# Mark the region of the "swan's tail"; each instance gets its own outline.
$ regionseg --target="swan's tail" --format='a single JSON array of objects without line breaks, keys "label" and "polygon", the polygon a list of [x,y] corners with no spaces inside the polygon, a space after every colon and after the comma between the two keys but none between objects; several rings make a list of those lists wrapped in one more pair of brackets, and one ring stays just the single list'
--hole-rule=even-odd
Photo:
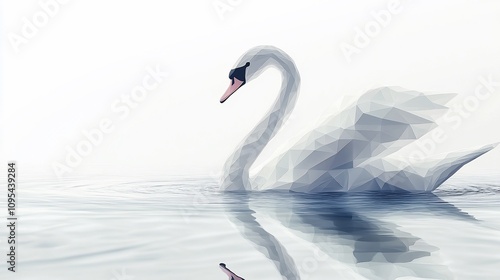
[{"label": "swan's tail", "polygon": [[454,152],[438,159],[429,159],[416,163],[407,162],[389,158],[378,159],[366,164],[360,165],[361,172],[366,172],[365,176],[357,176],[353,173],[353,180],[349,182],[348,189],[356,191],[366,189],[379,189],[385,191],[401,191],[401,190],[413,192],[431,192],[437,188],[466,164],[494,148],[498,144],[491,144],[479,148],[466,151]]},{"label": "swan's tail", "polygon": [[428,191],[432,191],[439,187],[441,184],[458,171],[461,167],[496,147],[498,143],[487,145],[480,148],[466,151],[462,152],[457,152],[451,153],[445,158],[437,162],[432,168],[428,169],[427,174],[431,178],[430,183],[428,187]]}]

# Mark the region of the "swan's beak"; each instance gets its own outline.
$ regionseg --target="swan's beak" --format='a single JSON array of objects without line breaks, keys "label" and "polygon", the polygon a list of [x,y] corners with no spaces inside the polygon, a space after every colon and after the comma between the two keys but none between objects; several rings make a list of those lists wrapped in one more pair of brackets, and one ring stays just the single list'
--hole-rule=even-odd
[{"label": "swan's beak", "polygon": [[222,97],[221,96],[220,103],[221,103],[225,102],[229,97],[241,87],[244,83],[244,82],[236,78],[233,78],[228,88]]},{"label": "swan's beak", "polygon": [[220,263],[219,266],[222,271],[227,275],[231,278],[229,279],[238,280],[245,280],[245,279],[237,275],[227,268],[225,264],[224,263]]}]

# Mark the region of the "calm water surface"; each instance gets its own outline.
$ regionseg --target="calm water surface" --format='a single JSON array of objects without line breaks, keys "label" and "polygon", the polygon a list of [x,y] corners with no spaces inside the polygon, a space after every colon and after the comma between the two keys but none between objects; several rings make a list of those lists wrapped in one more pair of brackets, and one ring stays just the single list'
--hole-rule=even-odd
[{"label": "calm water surface", "polygon": [[[5,260],[0,263],[0,279],[91,279],[114,280],[169,279],[228,279],[218,268],[218,263],[225,262],[229,268],[248,280],[279,279],[500,279],[500,178],[464,177],[450,180],[433,194],[302,194],[275,192],[244,194],[219,193],[216,180],[205,178],[178,178],[156,180],[123,180],[97,179],[52,181],[42,180],[24,181],[19,185],[18,272],[14,275],[7,271]],[[7,243],[5,237],[0,246],[5,257]],[[1,226],[0,235],[7,237],[6,226]],[[0,206],[5,209],[5,201],[1,200]],[[6,222],[4,210],[1,219]]]}]

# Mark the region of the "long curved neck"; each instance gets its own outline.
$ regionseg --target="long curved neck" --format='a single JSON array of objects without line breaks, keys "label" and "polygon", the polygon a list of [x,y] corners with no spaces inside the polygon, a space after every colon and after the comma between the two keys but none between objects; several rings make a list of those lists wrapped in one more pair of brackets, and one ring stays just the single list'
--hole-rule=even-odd
[{"label": "long curved neck", "polygon": [[256,54],[266,60],[261,67],[262,70],[268,67],[275,67],[281,72],[282,78],[282,82],[279,95],[266,115],[247,136],[228,159],[225,166],[222,181],[221,189],[229,191],[247,190],[251,190],[249,178],[249,168],[255,161],[264,148],[281,127],[295,105],[300,82],[300,76],[292,60],[288,55],[276,50],[267,50],[269,52]]}]

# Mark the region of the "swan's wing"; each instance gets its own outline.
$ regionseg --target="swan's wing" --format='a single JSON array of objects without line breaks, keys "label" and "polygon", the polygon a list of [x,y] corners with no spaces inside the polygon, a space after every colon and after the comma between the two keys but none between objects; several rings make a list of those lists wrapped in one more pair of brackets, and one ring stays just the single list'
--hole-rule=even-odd
[{"label": "swan's wing", "polygon": [[[339,114],[330,118],[310,135],[308,139],[298,143],[297,147],[303,146],[309,149],[328,149],[336,155],[332,160],[342,163],[352,162],[352,166],[356,166],[367,160],[376,157],[383,157],[395,152],[429,132],[437,126],[435,121],[449,109],[445,106],[456,94],[437,94],[431,95],[399,88],[384,87],[372,90],[361,96],[356,103],[346,109]],[[322,138],[321,134],[330,136],[333,141],[321,143],[309,141],[313,138]]]},{"label": "swan's wing", "polygon": [[447,111],[445,104],[455,96],[454,94],[445,94],[427,95],[419,92],[395,88],[384,87],[372,90],[361,96],[356,103],[348,107],[337,115],[330,118],[321,125],[301,138],[292,148],[269,163],[258,175],[259,179],[255,183],[260,187],[286,178],[286,181],[291,182],[303,180],[304,182],[311,181],[313,177],[322,176],[326,171],[353,168],[370,159],[383,157],[398,150],[424,135],[437,126],[435,120]]}]

